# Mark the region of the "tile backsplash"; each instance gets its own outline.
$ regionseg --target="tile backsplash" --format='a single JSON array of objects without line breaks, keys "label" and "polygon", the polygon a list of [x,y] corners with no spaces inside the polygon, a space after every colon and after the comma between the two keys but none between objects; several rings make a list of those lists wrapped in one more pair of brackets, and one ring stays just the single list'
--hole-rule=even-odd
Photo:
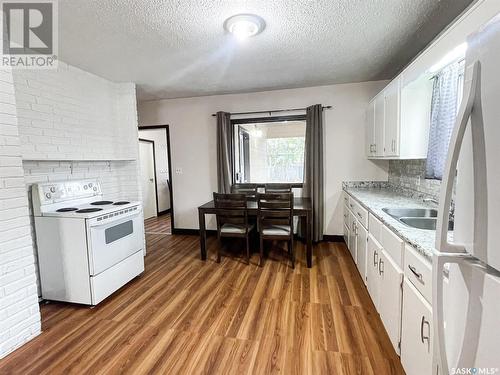
[{"label": "tile backsplash", "polygon": [[420,159],[418,160],[391,160],[389,163],[389,183],[395,185],[410,189],[433,196],[434,198],[438,199],[440,190],[441,182],[440,180],[425,179],[425,167],[426,159]]}]

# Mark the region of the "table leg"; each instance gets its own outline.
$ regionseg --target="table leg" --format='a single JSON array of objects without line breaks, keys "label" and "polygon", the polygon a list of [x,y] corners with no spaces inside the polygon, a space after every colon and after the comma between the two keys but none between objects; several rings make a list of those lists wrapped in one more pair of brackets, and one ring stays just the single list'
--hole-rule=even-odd
[{"label": "table leg", "polygon": [[201,210],[199,210],[199,222],[200,242],[201,260],[206,260],[207,258],[206,243],[206,233],[205,216],[204,212]]},{"label": "table leg", "polygon": [[306,251],[307,267],[310,268],[312,267],[312,217],[312,213],[308,211],[306,215],[306,240],[307,244],[306,245]]}]

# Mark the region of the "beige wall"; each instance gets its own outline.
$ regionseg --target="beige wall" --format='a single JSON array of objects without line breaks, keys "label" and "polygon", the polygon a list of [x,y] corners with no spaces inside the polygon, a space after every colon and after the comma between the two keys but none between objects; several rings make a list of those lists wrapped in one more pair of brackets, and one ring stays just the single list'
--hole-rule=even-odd
[{"label": "beige wall", "polygon": [[[364,133],[365,111],[368,101],[387,83],[387,81],[369,82],[272,91],[246,94],[237,94],[143,102],[138,105],[139,125],[169,124],[171,133],[171,146],[175,221],[177,228],[198,228],[197,207],[211,199],[212,192],[217,189],[216,155],[216,123],[211,114],[221,110],[232,112],[279,109],[303,107],[314,104],[332,105],[333,109],[325,111],[324,133],[325,189],[325,234],[342,234],[341,182],[345,180],[387,180],[387,162],[382,161],[377,164],[366,159],[364,152]],[[182,168],[182,174],[174,173],[177,168]],[[214,226],[214,220],[210,219],[208,224]]]}]

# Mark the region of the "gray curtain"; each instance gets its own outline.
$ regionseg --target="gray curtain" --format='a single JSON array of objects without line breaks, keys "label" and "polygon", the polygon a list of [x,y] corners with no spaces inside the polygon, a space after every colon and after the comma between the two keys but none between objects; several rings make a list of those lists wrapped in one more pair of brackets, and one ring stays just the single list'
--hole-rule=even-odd
[{"label": "gray curtain", "polygon": [[426,163],[426,178],[442,180],[447,155],[452,132],[455,122],[458,105],[459,87],[459,79],[461,71],[464,68],[458,63],[453,63],[438,73],[434,79],[431,110],[431,121],[429,137],[428,152]]},{"label": "gray curtain", "polygon": [[232,154],[233,145],[232,128],[230,118],[230,113],[222,112],[217,112],[217,167],[218,189],[218,193],[230,193],[231,190],[233,165]]},{"label": "gray curtain", "polygon": [[304,167],[304,177],[303,196],[311,198],[313,212],[312,217],[312,235],[313,241],[319,241],[323,239],[324,198],[323,187],[324,176],[323,171],[323,113],[321,104],[317,104],[307,108],[306,113],[306,127],[305,144]]}]

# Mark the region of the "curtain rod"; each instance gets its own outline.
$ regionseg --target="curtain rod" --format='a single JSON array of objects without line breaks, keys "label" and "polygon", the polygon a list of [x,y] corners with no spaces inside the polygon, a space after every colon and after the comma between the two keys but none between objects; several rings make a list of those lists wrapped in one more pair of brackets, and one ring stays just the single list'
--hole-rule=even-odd
[{"label": "curtain rod", "polygon": [[[270,111],[261,111],[245,112],[231,113],[231,115],[245,115],[254,114],[269,113],[270,116],[273,113],[285,112],[298,111],[302,111],[308,109],[306,108],[293,108],[291,109],[272,110]],[[332,108],[332,106],[323,106],[322,108],[323,110]],[[212,116],[216,117],[216,114],[212,114]]]}]

